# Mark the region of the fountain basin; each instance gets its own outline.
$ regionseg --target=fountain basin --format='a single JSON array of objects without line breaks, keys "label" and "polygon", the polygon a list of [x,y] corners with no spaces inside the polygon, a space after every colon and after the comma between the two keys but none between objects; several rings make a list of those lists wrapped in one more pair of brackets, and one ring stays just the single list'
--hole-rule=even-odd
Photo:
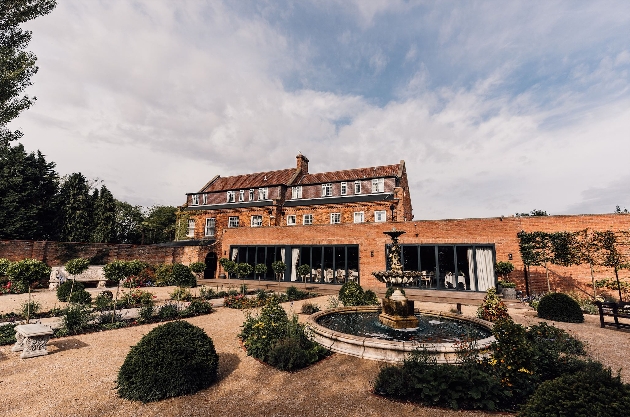
[{"label": "fountain basin", "polygon": [[[460,345],[457,341],[439,342],[425,342],[417,340],[385,340],[380,338],[363,335],[355,335],[330,329],[318,322],[327,316],[334,314],[353,314],[372,313],[377,314],[381,311],[379,306],[361,306],[357,307],[343,307],[319,312],[309,316],[307,323],[312,339],[332,351],[365,359],[389,362],[402,362],[407,354],[417,349],[425,350],[436,359],[438,363],[454,363],[457,359],[457,350]],[[494,324],[477,318],[465,317],[449,313],[426,310],[415,310],[418,315],[437,320],[450,320],[467,323],[489,332]],[[475,340],[475,349],[480,351],[488,348],[495,340],[492,335]]]}]

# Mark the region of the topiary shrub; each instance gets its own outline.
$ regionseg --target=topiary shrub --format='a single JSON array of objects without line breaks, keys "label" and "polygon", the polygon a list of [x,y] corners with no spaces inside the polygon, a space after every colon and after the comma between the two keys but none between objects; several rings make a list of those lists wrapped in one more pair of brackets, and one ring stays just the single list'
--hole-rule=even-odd
[{"label": "topiary shrub", "polygon": [[346,306],[353,306],[374,305],[378,304],[378,299],[372,291],[365,292],[361,286],[357,282],[351,281],[347,281],[341,288],[339,292],[339,300]]},{"label": "topiary shrub", "polygon": [[[73,285],[72,280],[66,280],[61,284],[57,287],[56,294],[59,301],[65,302],[69,301],[70,293],[72,289]],[[74,282],[74,292],[85,291],[85,285],[80,282]]]},{"label": "topiary shrub", "polygon": [[172,267],[172,278],[173,284],[182,287],[196,287],[196,278],[193,274],[188,266],[179,263],[175,263]]},{"label": "topiary shrub", "polygon": [[211,385],[217,379],[218,357],[212,340],[202,329],[184,321],[177,321],[158,326],[142,338],[138,344],[132,347],[119,371],[117,382],[117,390],[120,397],[145,403],[194,393]]},{"label": "topiary shrub", "polygon": [[495,322],[503,320],[511,320],[506,306],[498,296],[494,287],[490,287],[487,291],[482,304],[477,311],[477,317],[488,321]]},{"label": "topiary shrub", "polygon": [[157,316],[161,320],[172,320],[179,317],[179,309],[176,303],[165,303],[159,308]]},{"label": "topiary shrub", "polygon": [[561,293],[551,293],[544,296],[540,301],[537,309],[538,317],[550,320],[573,323],[582,323],[584,319],[583,313],[578,303],[568,295]]},{"label": "topiary shrub", "polygon": [[92,300],[91,294],[84,289],[82,289],[79,291],[75,290],[72,294],[69,299],[70,302],[74,303],[83,304],[87,304],[85,305],[91,304]]},{"label": "topiary shrub", "polygon": [[599,363],[591,363],[588,370],[570,374],[565,374],[555,379],[543,382],[527,402],[518,415],[522,417],[573,416],[617,416],[626,415],[630,407],[630,385],[622,383],[619,376],[613,377],[609,369],[604,369]]}]

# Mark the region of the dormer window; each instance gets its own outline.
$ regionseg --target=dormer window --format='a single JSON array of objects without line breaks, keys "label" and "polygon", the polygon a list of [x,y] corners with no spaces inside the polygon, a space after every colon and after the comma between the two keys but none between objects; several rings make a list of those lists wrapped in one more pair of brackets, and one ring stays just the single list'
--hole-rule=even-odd
[{"label": "dormer window", "polygon": [[207,205],[207,200],[208,194],[205,193],[202,195],[202,199],[203,205]]},{"label": "dormer window", "polygon": [[332,184],[330,183],[326,183],[328,184],[322,184],[322,197],[327,197],[332,196]]},{"label": "dormer window", "polygon": [[258,199],[261,200],[267,200],[268,198],[268,189],[267,187],[263,187],[258,189],[259,194]]},{"label": "dormer window", "polygon": [[372,193],[383,193],[384,191],[384,178],[375,178],[377,179],[372,179]]},{"label": "dormer window", "polygon": [[292,188],[292,198],[294,199],[298,199],[302,198],[302,186],[295,186],[293,187]]},{"label": "dormer window", "polygon": [[227,191],[227,201],[228,203],[235,202],[235,192],[233,191]]},{"label": "dormer window", "polygon": [[342,195],[346,195],[347,193],[347,182],[341,182],[340,187],[340,194]]},{"label": "dormer window", "polygon": [[199,205],[199,196],[197,194],[193,194],[191,197],[191,205]]},{"label": "dormer window", "polygon": [[240,190],[239,193],[239,202],[243,202],[245,199],[245,190]]},{"label": "dormer window", "polygon": [[249,192],[249,201],[253,201],[254,199],[254,189],[250,189]]},{"label": "dormer window", "polygon": [[354,194],[361,194],[361,182],[359,181],[355,181],[354,184]]}]

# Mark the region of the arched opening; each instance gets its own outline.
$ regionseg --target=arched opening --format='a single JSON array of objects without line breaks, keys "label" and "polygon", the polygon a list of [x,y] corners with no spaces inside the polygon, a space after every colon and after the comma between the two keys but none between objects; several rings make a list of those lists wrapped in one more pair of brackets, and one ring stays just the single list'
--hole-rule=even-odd
[{"label": "arched opening", "polygon": [[217,258],[215,253],[213,252],[209,252],[206,257],[205,260],[206,268],[204,272],[204,279],[214,279],[215,277],[216,272],[217,268]]}]

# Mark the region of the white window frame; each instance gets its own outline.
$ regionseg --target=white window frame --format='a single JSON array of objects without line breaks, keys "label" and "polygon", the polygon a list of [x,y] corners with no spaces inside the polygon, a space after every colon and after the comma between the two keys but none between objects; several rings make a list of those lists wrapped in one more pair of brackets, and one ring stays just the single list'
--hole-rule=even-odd
[{"label": "white window frame", "polygon": [[383,211],[375,211],[374,214],[374,221],[377,222],[386,222],[387,220],[387,211],[385,210],[381,210]]},{"label": "white window frame", "polygon": [[237,228],[239,225],[239,217],[237,216],[229,216],[228,219],[228,228]]},{"label": "white window frame", "polygon": [[188,224],[187,237],[194,237],[195,229],[196,224],[195,219],[188,219]]},{"label": "white window frame", "polygon": [[252,215],[251,218],[250,226],[253,227],[262,227],[262,224],[263,220],[262,215]]},{"label": "white window frame", "polygon": [[268,188],[266,187],[262,187],[258,189],[258,200],[267,200],[268,198]]},{"label": "white window frame", "polygon": [[311,214],[304,214],[303,217],[303,225],[312,225],[313,223],[313,215]]},{"label": "white window frame", "polygon": [[372,179],[372,193],[383,193],[384,191],[384,178],[374,178],[376,179]]},{"label": "white window frame", "polygon": [[322,184],[322,197],[328,197],[332,196],[332,183],[324,183],[326,184]]},{"label": "white window frame", "polygon": [[249,192],[249,201],[254,201],[254,196],[255,192],[254,189],[250,189]]},{"label": "white window frame", "polygon": [[207,205],[208,198],[207,200],[208,195],[209,194],[206,193],[202,194],[202,201],[203,205]]},{"label": "white window frame", "polygon": [[239,202],[241,202],[245,201],[245,190],[239,190]]},{"label": "white window frame", "polygon": [[340,187],[340,195],[347,195],[347,182],[341,182]]},{"label": "white window frame", "polygon": [[361,181],[355,181],[354,184],[354,194],[361,194]]},{"label": "white window frame", "polygon": [[340,224],[341,222],[341,213],[331,213],[330,216],[330,224]]},{"label": "white window frame", "polygon": [[216,219],[214,218],[206,218],[205,221],[205,228],[204,230],[205,236],[215,236],[216,226]]},{"label": "white window frame", "polygon": [[292,199],[301,199],[302,197],[302,186],[293,186],[292,189]]},{"label": "white window frame", "polygon": [[362,212],[354,212],[354,223],[364,223],[364,219],[365,219],[363,210]]},{"label": "white window frame", "polygon": [[197,206],[198,204],[199,206],[199,198],[198,194],[192,194],[191,197],[191,205]]},{"label": "white window frame", "polygon": [[290,226],[296,225],[296,215],[288,215],[287,218],[287,225]]},{"label": "white window frame", "polygon": [[227,191],[227,202],[230,203],[235,202],[235,192],[233,191]]}]

